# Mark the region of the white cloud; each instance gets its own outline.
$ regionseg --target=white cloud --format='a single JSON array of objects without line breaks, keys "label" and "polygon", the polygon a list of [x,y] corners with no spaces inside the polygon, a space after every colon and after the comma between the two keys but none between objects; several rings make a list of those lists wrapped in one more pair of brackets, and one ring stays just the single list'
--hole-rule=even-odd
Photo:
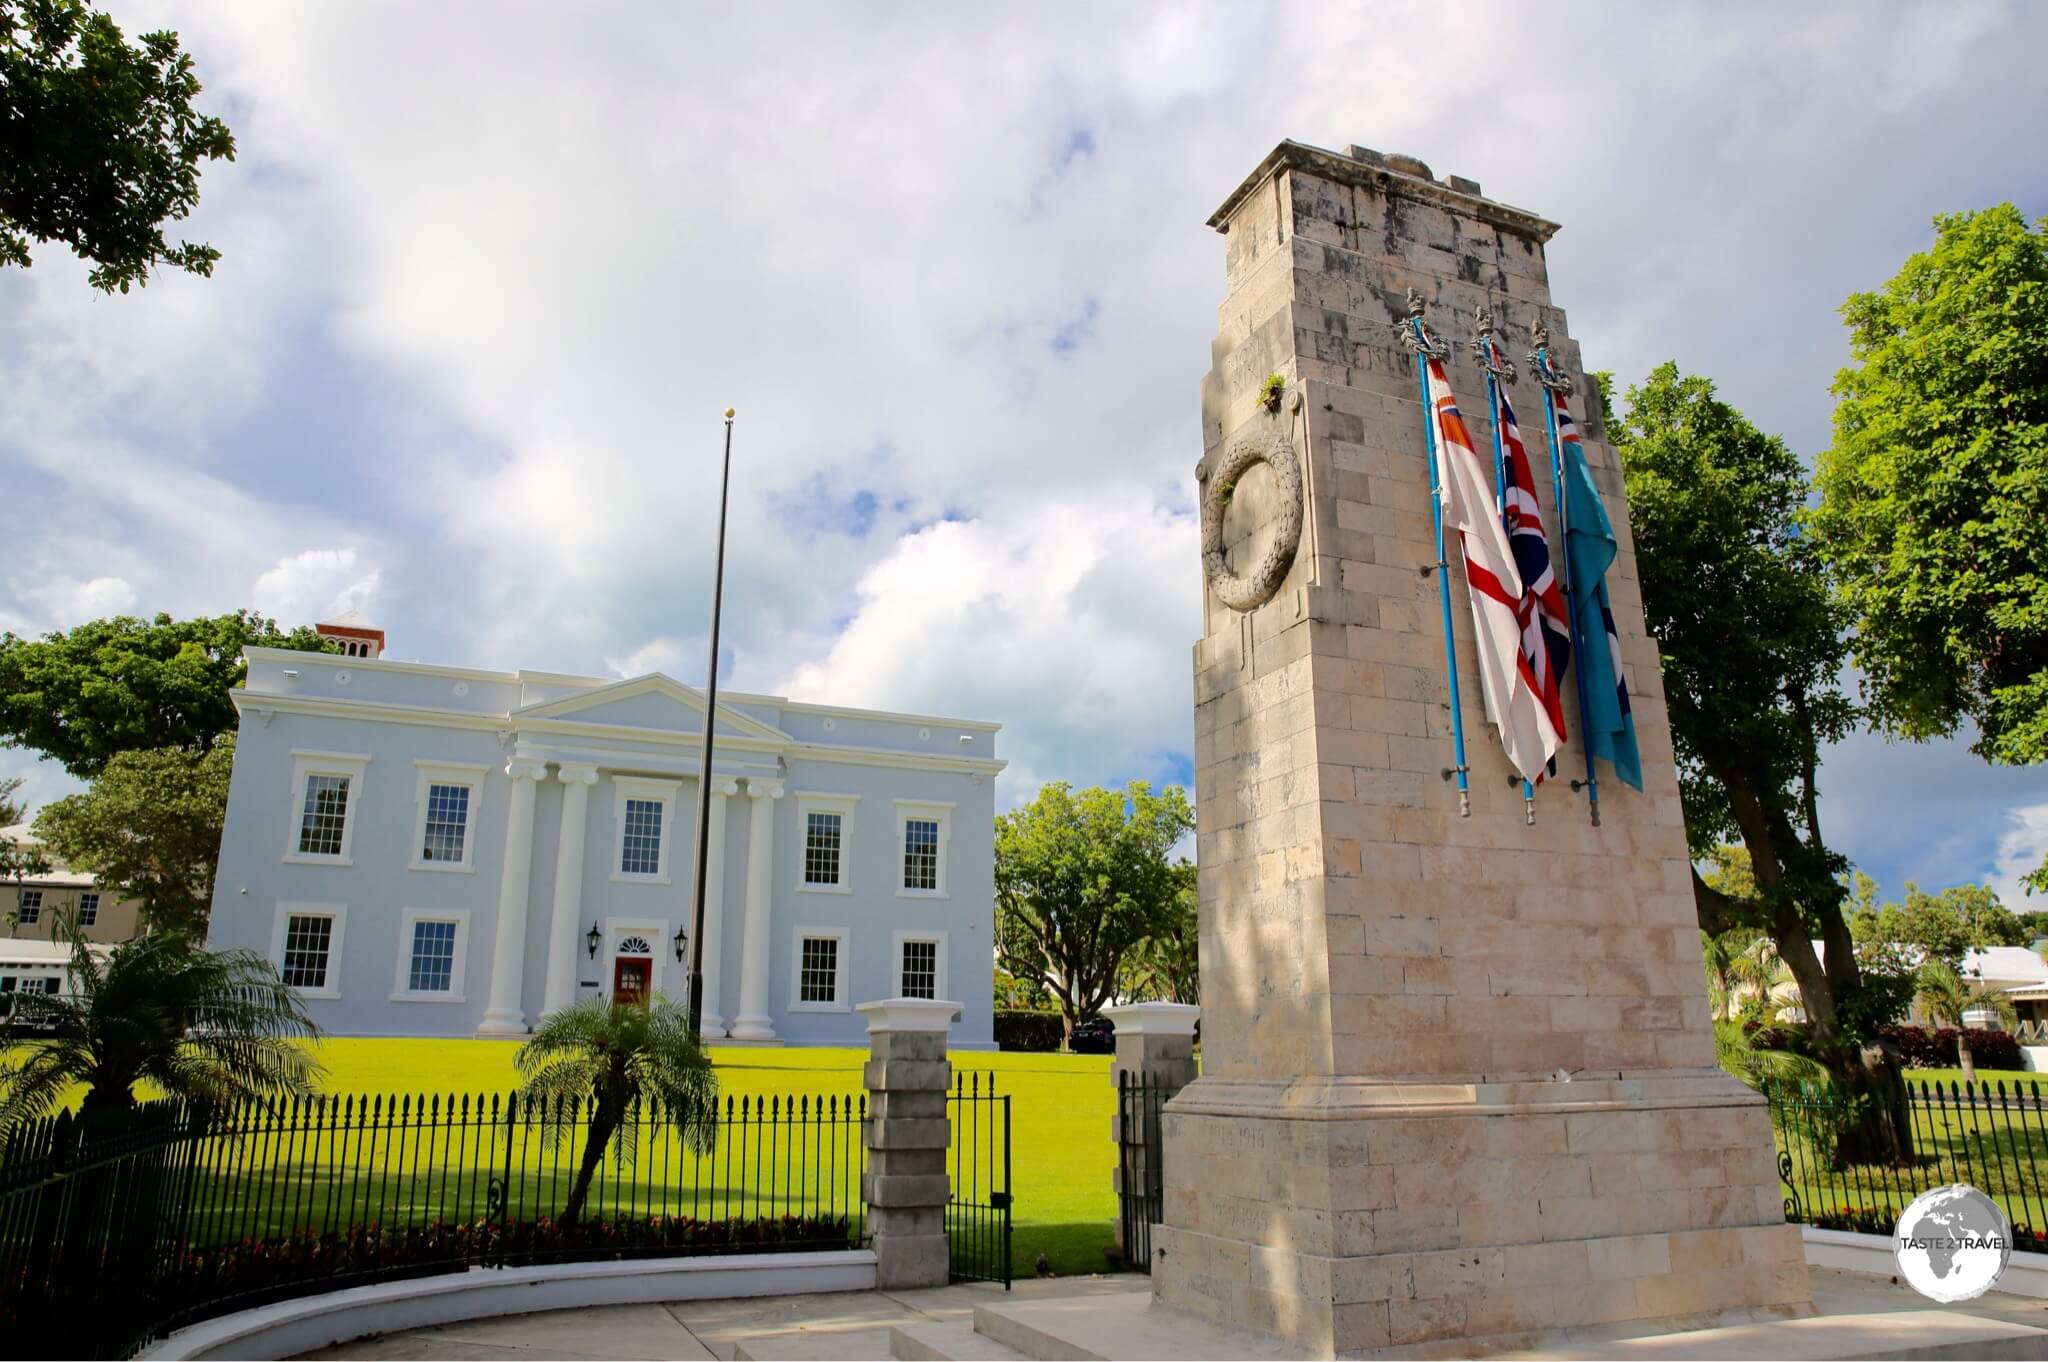
[{"label": "white cloud", "polygon": [[1984,882],[1995,890],[2003,903],[2014,909],[2035,908],[2037,904],[2027,902],[2027,891],[2020,882],[2021,877],[2040,868],[2048,854],[2048,802],[2012,809],[2007,816],[2007,828],[1998,838],[1993,871],[1984,877]]},{"label": "white cloud", "polygon": [[383,579],[380,571],[357,572],[357,550],[351,546],[339,549],[307,550],[280,560],[256,579],[250,596],[254,607],[260,613],[273,618],[286,628],[328,620],[352,608],[371,616]]},{"label": "white cloud", "polygon": [[38,606],[51,628],[62,630],[92,619],[129,612],[136,604],[137,594],[127,581],[117,576],[102,576],[83,581],[69,577],[55,577],[22,592],[23,599]]},{"label": "white cloud", "polygon": [[687,646],[683,640],[665,636],[651,639],[621,657],[605,657],[605,667],[620,678],[628,679],[659,671],[675,680],[683,680],[685,660],[693,660],[701,669],[702,661],[702,645]]}]

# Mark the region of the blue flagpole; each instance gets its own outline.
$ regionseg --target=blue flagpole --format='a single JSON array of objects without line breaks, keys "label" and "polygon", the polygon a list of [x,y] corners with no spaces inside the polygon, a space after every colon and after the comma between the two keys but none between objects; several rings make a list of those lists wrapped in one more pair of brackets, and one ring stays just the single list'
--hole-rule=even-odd
[{"label": "blue flagpole", "polygon": [[1408,289],[1408,321],[1395,324],[1403,341],[1415,353],[1421,403],[1424,419],[1431,501],[1437,559],[1434,568],[1438,578],[1455,766],[1444,772],[1445,777],[1455,775],[1459,792],[1461,817],[1471,816],[1467,760],[1462,725],[1460,692],[1455,651],[1451,597],[1448,579],[1437,442],[1437,415],[1429,393],[1427,363],[1430,358],[1442,358],[1447,348],[1431,335],[1421,320],[1424,306],[1418,291]]},{"label": "blue flagpole", "polygon": [[[1501,361],[1494,343],[1490,311],[1482,304],[1475,312],[1476,339],[1472,344],[1479,357],[1486,376],[1496,482],[1496,513],[1509,540],[1510,556],[1513,562],[1512,531],[1506,516],[1504,449],[1501,428],[1499,380],[1503,377],[1512,382],[1515,376],[1512,363]],[[1535,821],[1533,785],[1524,775],[1521,783],[1525,806],[1525,822],[1532,826]]]},{"label": "blue flagpole", "polygon": [[1532,335],[1535,349],[1529,357],[1533,373],[1542,389],[1561,544],[1556,563],[1561,587],[1565,595],[1567,623],[1576,664],[1573,668],[1582,746],[1584,753],[1591,825],[1600,826],[1599,797],[1595,761],[1590,745],[1589,708],[1585,689],[1584,642],[1578,629],[1578,611],[1571,595],[1569,556],[1569,514],[1561,444],[1556,421],[1554,393],[1570,393],[1570,379],[1554,370],[1549,362],[1547,329],[1539,324]]}]

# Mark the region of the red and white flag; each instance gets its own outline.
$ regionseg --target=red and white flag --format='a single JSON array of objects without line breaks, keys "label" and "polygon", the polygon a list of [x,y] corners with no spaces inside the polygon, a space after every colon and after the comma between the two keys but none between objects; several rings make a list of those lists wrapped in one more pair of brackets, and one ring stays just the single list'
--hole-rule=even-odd
[{"label": "red and white flag", "polygon": [[1475,630],[1483,696],[1510,763],[1527,781],[1540,781],[1563,740],[1522,646],[1522,624],[1517,611],[1525,592],[1505,530],[1495,511],[1493,478],[1475,450],[1440,361],[1431,358],[1427,366],[1429,395],[1437,426],[1439,490],[1445,527],[1459,533]]}]

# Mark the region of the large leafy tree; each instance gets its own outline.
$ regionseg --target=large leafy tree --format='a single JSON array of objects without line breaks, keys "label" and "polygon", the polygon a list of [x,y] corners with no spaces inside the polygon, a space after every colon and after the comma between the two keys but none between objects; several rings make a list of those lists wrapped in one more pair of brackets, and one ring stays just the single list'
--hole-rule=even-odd
[{"label": "large leafy tree", "polygon": [[103,955],[89,944],[72,914],[61,925],[71,949],[72,994],[16,994],[5,1040],[35,1042],[12,1046],[0,1068],[0,1131],[51,1112],[82,1084],[84,1112],[125,1110],[136,1105],[138,1085],[147,1082],[167,1095],[203,1102],[310,1093],[321,1068],[304,1042],[320,1036],[295,993],[261,955],[247,950],[208,952],[180,933],[158,933],[134,939]]},{"label": "large leafy tree", "polygon": [[1913,739],[1952,734],[1967,720],[1978,727],[1974,750],[1993,762],[2020,765],[2048,760],[2048,219],[2031,224],[2009,203],[1985,210],[1935,218],[1936,241],[1876,292],[1853,295],[1844,306],[1853,363],[1836,377],[1835,441],[1818,462],[1821,502],[1810,521],[1855,623],[1854,653],[1875,719],[1891,731]]},{"label": "large leafy tree", "polygon": [[1185,1004],[1199,1003],[1198,898],[1197,869],[1194,863],[1183,858],[1170,868],[1177,882],[1175,893],[1150,935],[1127,955],[1117,991],[1125,1001],[1161,1001]]},{"label": "large leafy tree", "polygon": [[1030,804],[998,816],[995,829],[996,941],[999,965],[1019,980],[1035,981],[1054,997],[1068,1037],[1077,1021],[1094,1014],[1113,995],[1125,957],[1170,919],[1184,879],[1171,860],[1171,848],[1193,828],[1193,813],[1180,787],[1155,792],[1147,782],[1132,782],[1124,792],[1097,787],[1076,791],[1062,781],[1047,784]]},{"label": "large leafy tree", "polygon": [[1719,889],[1694,873],[1701,928],[1713,936],[1744,927],[1765,930],[1799,988],[1815,1054],[1857,1087],[1886,1086],[1888,1125],[1867,1132],[1878,1154],[1896,1157],[1907,1137],[1895,1064],[1875,1036],[1895,1002],[1867,992],[1843,909],[1845,860],[1826,847],[1819,821],[1817,775],[1822,747],[1850,731],[1857,711],[1836,683],[1845,656],[1844,615],[1800,520],[1810,489],[1799,456],[1718,397],[1712,383],[1666,362],[1626,395],[1627,411],[1608,427],[1621,454],[1648,627],[1659,643],[1688,835],[1696,859],[1724,858],[1723,843],[1737,842],[1748,855],[1746,873]]},{"label": "large leafy tree", "polygon": [[97,620],[35,640],[0,633],[0,742],[41,751],[81,778],[96,778],[117,752],[170,747],[203,753],[237,726],[230,694],[244,678],[243,649],[251,645],[335,652],[307,626],[281,632],[275,622],[246,611],[177,621],[163,613],[148,621],[126,616]]},{"label": "large leafy tree", "polygon": [[144,284],[160,263],[206,277],[221,253],[206,244],[166,242],[163,224],[185,218],[197,204],[201,161],[234,158],[234,140],[225,123],[192,108],[201,89],[190,55],[181,52],[175,32],[150,32],[131,45],[111,18],[79,0],[0,0],[0,265],[30,265],[30,242],[60,242],[92,264],[88,281],[107,292]]},{"label": "large leafy tree", "polygon": [[35,831],[47,846],[73,868],[94,874],[100,886],[141,902],[144,919],[152,930],[180,930],[204,935],[221,840],[234,753],[234,736],[228,733],[204,753],[168,748],[116,753],[86,792],[53,801],[38,814]]},{"label": "large leafy tree", "polygon": [[712,1063],[695,1034],[687,1012],[658,996],[645,1003],[616,1002],[602,998],[587,998],[544,1019],[514,1057],[524,1096],[539,1105],[549,1137],[559,1139],[570,1127],[569,1114],[587,1113],[588,1125],[577,1173],[558,1222],[566,1228],[581,1219],[592,1180],[616,1136],[618,1160],[629,1164],[639,1151],[641,1119],[662,1119],[671,1124],[687,1147],[701,1153],[712,1149],[716,1133],[718,1085]]}]

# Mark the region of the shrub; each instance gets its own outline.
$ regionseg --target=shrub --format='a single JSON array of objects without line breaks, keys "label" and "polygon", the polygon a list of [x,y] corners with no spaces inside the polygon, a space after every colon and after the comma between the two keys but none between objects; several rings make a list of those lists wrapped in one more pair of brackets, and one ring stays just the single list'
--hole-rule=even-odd
[{"label": "shrub", "polygon": [[1053,1052],[1060,1050],[1064,1040],[1062,1017],[1060,1012],[1016,1009],[1000,1009],[994,1012],[994,1037],[1000,1051]]},{"label": "shrub", "polygon": [[[1887,1028],[1884,1035],[1898,1045],[1910,1068],[1955,1068],[1959,1066],[1957,1030],[1953,1028],[1932,1029],[1916,1026]],[[2025,1064],[2018,1038],[2006,1032],[1971,1027],[1968,1035],[1976,1067],[1982,1070],[2024,1071]]]}]

